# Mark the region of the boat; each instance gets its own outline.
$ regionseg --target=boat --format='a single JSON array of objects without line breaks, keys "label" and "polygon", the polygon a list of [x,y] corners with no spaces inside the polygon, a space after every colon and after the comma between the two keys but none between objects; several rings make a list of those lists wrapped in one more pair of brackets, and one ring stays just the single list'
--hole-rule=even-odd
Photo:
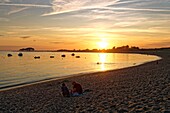
[{"label": "boat", "polygon": [[75,54],[73,53],[70,55],[75,56]]},{"label": "boat", "polygon": [[50,58],[54,58],[54,56],[50,56]]},{"label": "boat", "polygon": [[24,55],[21,53],[19,53],[18,56],[20,56],[20,57]]},{"label": "boat", "polygon": [[34,59],[40,59],[40,56],[35,56]]},{"label": "boat", "polygon": [[76,58],[80,58],[80,56],[76,56]]},{"label": "boat", "polygon": [[6,55],[9,57],[10,57],[13,55],[11,54]]},{"label": "boat", "polygon": [[66,57],[66,55],[61,55],[61,57]]}]

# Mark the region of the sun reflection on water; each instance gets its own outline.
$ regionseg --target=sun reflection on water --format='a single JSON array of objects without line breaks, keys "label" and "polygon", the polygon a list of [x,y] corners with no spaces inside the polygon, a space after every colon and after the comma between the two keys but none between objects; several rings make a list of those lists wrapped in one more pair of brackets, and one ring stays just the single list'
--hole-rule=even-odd
[{"label": "sun reflection on water", "polygon": [[105,64],[106,62],[106,56],[108,56],[104,53],[100,53],[102,54],[99,54],[99,58],[101,66],[102,67],[100,67],[102,71],[106,70]]}]

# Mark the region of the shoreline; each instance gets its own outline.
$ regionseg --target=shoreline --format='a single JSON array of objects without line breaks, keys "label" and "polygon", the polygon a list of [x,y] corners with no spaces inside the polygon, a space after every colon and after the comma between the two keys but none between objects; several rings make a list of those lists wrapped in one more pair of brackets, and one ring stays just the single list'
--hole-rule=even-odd
[{"label": "shoreline", "polygon": [[[109,111],[116,112],[135,112],[139,111],[143,112],[146,111],[150,111],[161,112],[170,111],[170,106],[168,106],[168,102],[170,102],[168,95],[169,85],[169,77],[168,75],[170,71],[169,67],[170,65],[170,59],[168,55],[170,52],[164,51],[141,52],[140,54],[156,55],[163,58],[158,61],[154,61],[136,66],[115,70],[111,70],[103,72],[98,72],[86,74],[79,76],[75,76],[59,80],[52,80],[34,84],[27,86],[17,88],[3,91],[0,91],[0,95],[1,107],[0,111],[5,112],[13,111],[14,112],[53,112],[54,110],[58,112],[105,112]],[[60,84],[64,81],[71,90],[71,81],[76,81],[82,84],[83,89],[88,89],[92,90],[92,91],[80,97],[63,98],[60,92]],[[159,91],[164,91],[163,93]]]},{"label": "shoreline", "polygon": [[[162,57],[155,55],[153,55],[158,57],[158,58],[157,60],[145,62],[135,65],[137,64],[135,64],[132,66],[119,68],[115,69],[111,69],[102,71],[98,71],[86,72],[74,74],[67,75],[62,77],[58,77],[48,78],[40,80],[27,82],[23,83],[16,84],[2,87],[0,88],[0,92],[4,91],[11,90],[19,88],[26,87],[31,85],[45,83],[50,81],[54,81],[68,79],[73,77],[84,76],[88,76],[90,74],[96,74],[105,72],[109,72],[123,69],[134,67],[146,64],[147,63],[154,62],[158,61],[162,59]],[[147,55],[148,55],[148,54],[136,52],[134,53],[129,52],[125,54],[139,54],[144,55],[142,54]],[[119,54],[121,54],[120,52]],[[122,54],[124,54],[123,52]]]}]

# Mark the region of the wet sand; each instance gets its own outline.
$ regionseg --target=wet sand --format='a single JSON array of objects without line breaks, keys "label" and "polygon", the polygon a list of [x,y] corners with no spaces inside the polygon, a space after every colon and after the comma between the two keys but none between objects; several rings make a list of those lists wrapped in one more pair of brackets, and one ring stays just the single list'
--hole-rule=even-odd
[{"label": "wet sand", "polygon": [[[162,51],[157,51],[143,52],[141,53],[157,55],[162,57],[161,60],[148,63],[139,66],[131,67],[123,69],[116,70],[82,75],[83,76],[72,77],[60,80],[56,80],[40,83],[35,84],[13,89],[8,90],[0,92],[0,113],[23,113],[27,112],[32,113],[32,112],[45,113],[80,113],[91,113],[95,112],[100,113],[127,113],[125,112],[134,113],[139,113],[137,112],[146,113],[170,113],[170,51]],[[71,85],[72,81],[76,81],[82,85],[84,90],[88,89],[92,91],[90,91],[81,96],[77,97],[69,97],[71,98],[62,97],[60,90],[60,84],[64,81],[67,85],[70,90],[73,86]]]}]

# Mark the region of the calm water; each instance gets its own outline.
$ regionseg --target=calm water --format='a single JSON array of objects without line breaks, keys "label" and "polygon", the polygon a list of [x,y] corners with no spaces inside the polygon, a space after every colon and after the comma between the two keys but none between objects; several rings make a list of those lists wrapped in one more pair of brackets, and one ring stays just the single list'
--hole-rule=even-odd
[{"label": "calm water", "polygon": [[[74,74],[88,73],[91,72],[104,71],[114,69],[118,69],[133,66],[160,59],[159,57],[155,56],[148,55],[134,54],[102,53],[75,53],[75,56],[71,56],[72,53],[66,52],[68,53],[54,52],[23,52],[23,57],[18,57],[18,52],[0,52],[0,89],[2,89],[16,86],[21,85],[33,83],[39,81],[51,79],[56,78],[60,78],[73,75]],[[7,57],[7,53],[10,53],[14,56],[10,57]],[[39,59],[34,59],[34,56],[41,56],[41,58]],[[63,53],[67,56],[64,58],[60,57]],[[52,55],[56,56],[54,58],[50,58],[51,54]],[[77,55],[81,56],[79,57],[81,58],[76,58]],[[99,62],[99,64],[96,63]]]}]

